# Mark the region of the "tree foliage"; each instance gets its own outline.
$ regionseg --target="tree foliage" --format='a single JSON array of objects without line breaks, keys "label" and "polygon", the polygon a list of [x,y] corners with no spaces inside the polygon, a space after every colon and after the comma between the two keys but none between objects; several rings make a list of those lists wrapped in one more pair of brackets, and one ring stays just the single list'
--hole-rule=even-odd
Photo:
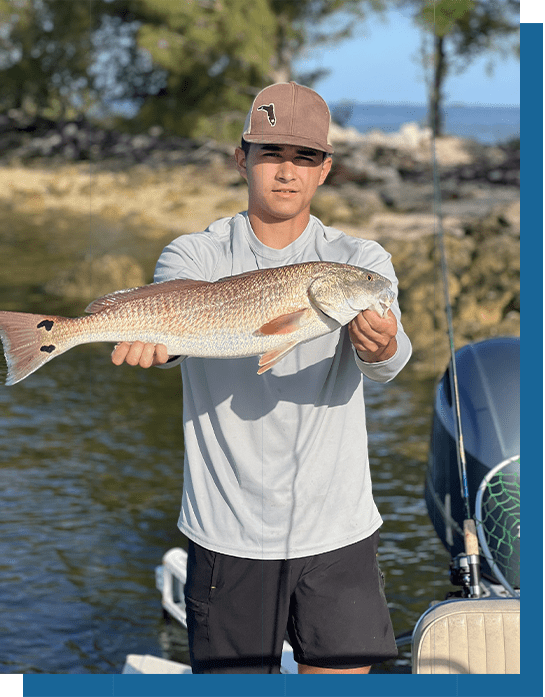
[{"label": "tree foliage", "polygon": [[[382,11],[385,6],[384,0],[268,0],[276,19],[276,26],[273,59],[270,72],[271,81],[286,81],[293,78],[293,61],[306,47],[329,43],[336,43],[352,36],[359,23],[371,11]],[[298,78],[303,82],[310,83],[322,74],[322,73],[303,75]]]},{"label": "tree foliage", "polygon": [[194,136],[232,137],[240,132],[241,123],[256,93],[270,82],[297,78],[309,84],[313,76],[294,76],[292,67],[296,57],[307,45],[348,37],[366,10],[382,8],[382,0],[0,0],[0,110],[19,109],[52,117],[65,117],[99,112],[102,106],[115,102],[131,103],[138,112],[132,123],[134,128],[142,129],[157,124],[172,132]]},{"label": "tree foliage", "polygon": [[415,20],[433,35],[433,76],[429,99],[429,121],[435,135],[441,135],[443,127],[442,106],[444,99],[444,85],[451,71],[462,72],[474,58],[486,52],[504,56],[511,52],[520,55],[519,25],[520,9],[520,0],[398,0],[398,4],[415,6]]},{"label": "tree foliage", "polygon": [[249,106],[253,95],[252,86],[262,84],[271,58],[275,21],[266,0],[220,0],[195,0],[181,3],[177,0],[114,0],[109,13],[126,22],[130,20],[137,28],[135,36],[137,50],[149,58],[150,70],[160,71],[161,81],[152,94],[147,83],[137,85],[135,80],[127,81],[125,68],[120,71],[119,78],[126,86],[126,98],[140,102],[141,106],[137,119],[139,128],[158,123],[169,131],[200,137],[208,136],[227,137],[240,132],[240,117]]},{"label": "tree foliage", "polygon": [[89,63],[90,35],[93,29],[88,4],[79,2],[56,2],[52,0],[0,0],[0,107],[3,111],[14,108],[36,113],[45,113],[52,116],[64,116],[78,110],[89,100],[91,91],[87,71]]}]

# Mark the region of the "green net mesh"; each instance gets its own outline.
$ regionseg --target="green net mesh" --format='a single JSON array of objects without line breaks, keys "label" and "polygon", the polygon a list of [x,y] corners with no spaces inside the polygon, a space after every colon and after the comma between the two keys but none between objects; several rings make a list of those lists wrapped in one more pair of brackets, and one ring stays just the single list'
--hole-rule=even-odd
[{"label": "green net mesh", "polygon": [[495,467],[483,480],[479,488],[476,501],[476,524],[483,555],[488,562],[495,577],[511,592],[520,587],[520,458],[516,456]]}]

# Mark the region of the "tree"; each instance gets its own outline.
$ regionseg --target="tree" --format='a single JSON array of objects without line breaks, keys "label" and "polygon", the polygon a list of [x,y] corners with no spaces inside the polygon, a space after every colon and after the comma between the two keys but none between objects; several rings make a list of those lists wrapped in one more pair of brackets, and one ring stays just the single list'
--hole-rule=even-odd
[{"label": "tree", "polygon": [[[358,25],[366,16],[368,11],[383,11],[385,0],[268,0],[276,18],[275,49],[273,53],[270,74],[271,81],[278,82],[293,79],[293,61],[306,47],[329,43],[336,43],[352,36]],[[324,73],[321,72],[298,76],[299,80],[307,84],[311,83]]]},{"label": "tree", "polygon": [[134,27],[134,50],[148,57],[150,75],[154,69],[157,80],[151,91],[149,81],[138,80],[138,74],[128,79],[126,65],[118,65],[117,83],[125,86],[123,97],[141,105],[134,125],[142,129],[157,123],[171,132],[198,137],[228,138],[239,132],[241,115],[249,106],[253,95],[252,86],[261,84],[270,62],[275,22],[267,0],[207,0],[115,0],[110,4],[109,15]]},{"label": "tree", "polygon": [[[82,81],[76,85],[77,79],[85,79],[85,57],[89,51],[89,18],[82,3],[55,3],[50,0],[0,0],[0,67],[1,73],[0,106],[3,110],[14,108],[36,113],[48,109],[55,115],[63,115],[68,107],[66,96],[68,92],[83,91],[87,85]],[[64,20],[59,21],[60,12]]]},{"label": "tree", "polygon": [[432,34],[434,43],[433,54],[433,76],[429,98],[429,123],[435,136],[441,135],[443,131],[442,105],[444,98],[443,91],[445,82],[451,69],[464,70],[474,57],[484,52],[493,51],[497,53],[520,52],[519,33],[519,17],[520,5],[519,0],[398,0],[398,4],[411,4],[416,6],[415,20]]},{"label": "tree", "polygon": [[[163,87],[153,96],[132,91],[130,98],[143,101],[137,122],[142,126],[158,122],[169,130],[196,136],[236,137],[253,98],[261,88],[272,82],[294,79],[310,84],[316,75],[294,76],[293,60],[307,44],[341,39],[353,32],[356,20],[364,17],[364,8],[380,9],[384,0],[195,0],[181,3],[177,0],[114,0],[111,11],[127,22],[129,17],[140,25],[136,35],[137,46],[149,55],[153,64],[164,71],[165,79]],[[323,28],[324,21],[343,16],[336,29]]]},{"label": "tree", "polygon": [[305,46],[349,37],[367,9],[381,9],[385,0],[0,0],[0,110],[21,109],[31,113],[63,118],[100,113],[113,102],[133,105],[137,117],[117,120],[127,128],[144,129],[156,124],[171,132],[194,137],[235,138],[240,132],[242,122],[253,98],[269,82],[296,79],[309,85],[317,75],[293,75],[293,61]]}]

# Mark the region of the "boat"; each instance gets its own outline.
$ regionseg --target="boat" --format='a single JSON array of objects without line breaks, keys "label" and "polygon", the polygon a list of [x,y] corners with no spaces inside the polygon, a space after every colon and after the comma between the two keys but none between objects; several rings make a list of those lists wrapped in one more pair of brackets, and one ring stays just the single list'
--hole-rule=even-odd
[{"label": "boat", "polygon": [[[411,671],[418,674],[519,674],[520,667],[520,340],[509,337],[489,339],[464,346],[455,355],[461,423],[471,517],[476,521],[478,548],[467,554],[464,524],[467,514],[461,482],[453,376],[450,364],[436,386],[424,496],[429,516],[439,538],[451,556],[449,576],[454,588],[442,602],[432,601],[413,628],[395,638],[399,647],[411,643]],[[181,547],[167,550],[156,570],[156,586],[160,593],[163,610],[181,625],[186,626],[184,595],[187,554]],[[127,657],[123,673],[191,673],[190,666],[157,657],[133,654]],[[284,641],[280,673],[298,673],[290,644]]]},{"label": "boat", "polygon": [[[459,589],[450,593],[443,602],[433,603],[417,622],[411,634],[411,660],[413,673],[436,674],[520,674],[520,338],[505,337],[489,339],[464,346],[455,355],[456,387],[451,362],[436,386],[427,472],[424,493],[428,514],[438,536],[450,555],[450,581]],[[478,544],[468,552],[468,534],[464,524],[468,518],[475,522]]]}]

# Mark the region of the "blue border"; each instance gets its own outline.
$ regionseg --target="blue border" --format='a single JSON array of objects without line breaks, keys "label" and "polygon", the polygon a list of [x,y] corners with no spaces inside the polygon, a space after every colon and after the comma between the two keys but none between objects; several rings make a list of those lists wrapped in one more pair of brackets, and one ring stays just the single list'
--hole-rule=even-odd
[{"label": "blue border", "polygon": [[521,295],[522,317],[531,320],[531,334],[537,341],[521,341],[521,405],[525,406],[521,421],[521,460],[528,463],[527,476],[522,478],[523,514],[527,536],[521,538],[524,579],[524,598],[531,598],[531,607],[527,607],[522,600],[521,627],[521,673],[528,681],[529,688],[531,678],[538,694],[543,695],[543,557],[543,439],[543,351],[541,339],[543,335],[543,64],[543,23],[529,23],[521,25],[521,160],[523,164],[521,182],[521,252]]},{"label": "blue border", "polygon": [[214,697],[218,695],[287,697],[313,695],[384,697],[403,695],[455,697],[535,697],[543,695],[542,578],[542,467],[543,457],[541,439],[543,419],[542,399],[539,399],[542,383],[542,364],[541,347],[543,308],[542,266],[543,250],[543,165],[542,161],[543,129],[543,24],[521,24],[521,136],[523,170],[521,200],[521,226],[526,237],[520,248],[524,270],[522,292],[524,312],[530,314],[533,340],[522,344],[522,386],[521,403],[527,405],[521,425],[524,461],[529,463],[528,486],[524,486],[525,535],[523,539],[524,595],[531,599],[531,607],[523,605],[522,628],[521,676],[413,676],[409,675],[345,676],[196,676],[54,675],[24,675],[22,697]]}]

